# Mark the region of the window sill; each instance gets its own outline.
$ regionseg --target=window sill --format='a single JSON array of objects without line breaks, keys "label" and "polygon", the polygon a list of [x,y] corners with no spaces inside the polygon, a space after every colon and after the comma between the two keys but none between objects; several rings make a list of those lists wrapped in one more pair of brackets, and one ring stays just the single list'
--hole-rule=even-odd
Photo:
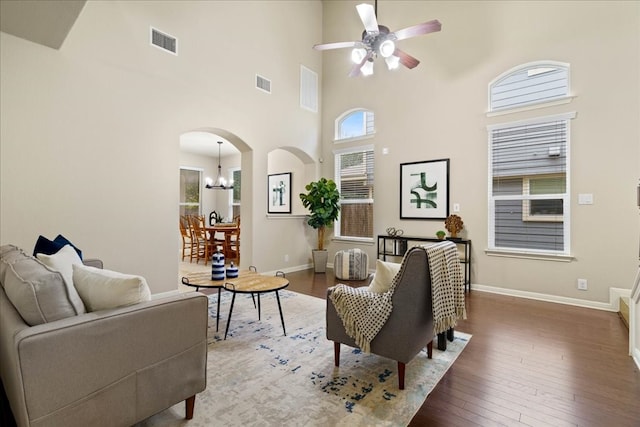
[{"label": "window sill", "polygon": [[512,258],[528,259],[561,262],[570,262],[576,258],[571,255],[548,252],[536,252],[512,250],[500,249],[485,249],[485,254],[489,256],[505,257]]}]

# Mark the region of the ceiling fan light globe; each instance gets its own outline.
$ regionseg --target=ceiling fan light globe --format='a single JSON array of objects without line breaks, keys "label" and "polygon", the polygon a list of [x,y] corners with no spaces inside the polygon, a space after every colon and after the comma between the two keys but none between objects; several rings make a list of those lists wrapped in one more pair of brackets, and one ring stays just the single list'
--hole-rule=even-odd
[{"label": "ceiling fan light globe", "polygon": [[371,61],[366,61],[364,65],[361,67],[361,71],[364,76],[368,76],[373,74],[373,62]]},{"label": "ceiling fan light globe", "polygon": [[395,43],[391,40],[387,39],[380,44],[379,51],[380,55],[385,58],[392,56],[395,50]]},{"label": "ceiling fan light globe", "polygon": [[356,64],[360,64],[366,55],[366,50],[363,48],[354,48],[352,51],[351,56],[351,60]]},{"label": "ceiling fan light globe", "polygon": [[385,58],[385,61],[389,70],[393,70],[398,68],[399,66],[399,60],[400,58],[394,55]]}]

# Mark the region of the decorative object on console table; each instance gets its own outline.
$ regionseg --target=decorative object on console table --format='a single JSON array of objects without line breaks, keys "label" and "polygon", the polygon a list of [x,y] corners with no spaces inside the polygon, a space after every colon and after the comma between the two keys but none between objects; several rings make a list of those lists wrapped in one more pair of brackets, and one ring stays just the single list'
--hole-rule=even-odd
[{"label": "decorative object on console table", "polygon": [[309,209],[310,213],[306,222],[313,228],[318,230],[318,248],[312,251],[314,262],[314,268],[316,273],[324,273],[326,270],[326,265],[328,257],[327,251],[324,248],[325,232],[327,227],[332,227],[338,217],[340,209],[340,194],[334,181],[322,177],[319,181],[309,183],[305,187],[308,193],[300,193],[299,196],[305,208]]},{"label": "decorative object on console table", "polygon": [[463,222],[460,216],[453,214],[447,217],[445,221],[445,228],[449,231],[451,236],[450,240],[454,240],[459,239],[458,234],[463,228]]},{"label": "decorative object on console table", "polygon": [[288,173],[272,174],[268,176],[268,213],[270,214],[274,213],[281,214],[291,214],[291,181],[292,173]]},{"label": "decorative object on console table", "polygon": [[[410,247],[429,242],[441,242],[441,240],[435,237],[397,236],[382,235],[378,235],[377,250],[377,258],[386,261],[401,262],[401,259]],[[453,239],[449,238],[452,242],[456,244],[460,250],[460,261],[463,266],[465,291],[471,291],[471,264],[472,260],[471,253],[471,240],[460,238]]]},{"label": "decorative object on console table", "polygon": [[439,240],[443,240],[446,234],[443,230],[440,230],[436,232],[436,235]]},{"label": "decorative object on console table", "polygon": [[449,213],[449,159],[442,159],[438,160],[425,161],[400,164],[400,219],[445,219]]}]

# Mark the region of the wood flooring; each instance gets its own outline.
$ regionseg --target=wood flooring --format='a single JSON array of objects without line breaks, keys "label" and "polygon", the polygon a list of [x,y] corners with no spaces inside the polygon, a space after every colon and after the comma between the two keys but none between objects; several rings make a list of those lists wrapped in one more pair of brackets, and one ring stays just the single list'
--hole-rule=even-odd
[{"label": "wood flooring", "polygon": [[[412,420],[409,426],[549,426],[640,427],[640,373],[628,353],[628,331],[616,313],[473,291],[466,294],[468,319],[460,322],[457,329],[474,335],[464,351],[438,384]],[[322,275],[309,270],[286,274],[290,282],[289,290],[325,299],[327,287],[337,283],[331,269]],[[345,282],[356,287],[365,282]]]}]

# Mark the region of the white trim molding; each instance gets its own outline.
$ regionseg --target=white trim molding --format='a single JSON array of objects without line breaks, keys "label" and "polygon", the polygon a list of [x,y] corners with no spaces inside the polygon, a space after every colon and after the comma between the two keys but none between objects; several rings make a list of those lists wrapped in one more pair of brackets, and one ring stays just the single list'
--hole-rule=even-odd
[{"label": "white trim molding", "polygon": [[612,301],[608,303],[553,295],[533,292],[516,290],[491,286],[478,284],[472,284],[473,291],[478,291],[523,298],[575,306],[596,309],[606,311],[617,312]]}]

